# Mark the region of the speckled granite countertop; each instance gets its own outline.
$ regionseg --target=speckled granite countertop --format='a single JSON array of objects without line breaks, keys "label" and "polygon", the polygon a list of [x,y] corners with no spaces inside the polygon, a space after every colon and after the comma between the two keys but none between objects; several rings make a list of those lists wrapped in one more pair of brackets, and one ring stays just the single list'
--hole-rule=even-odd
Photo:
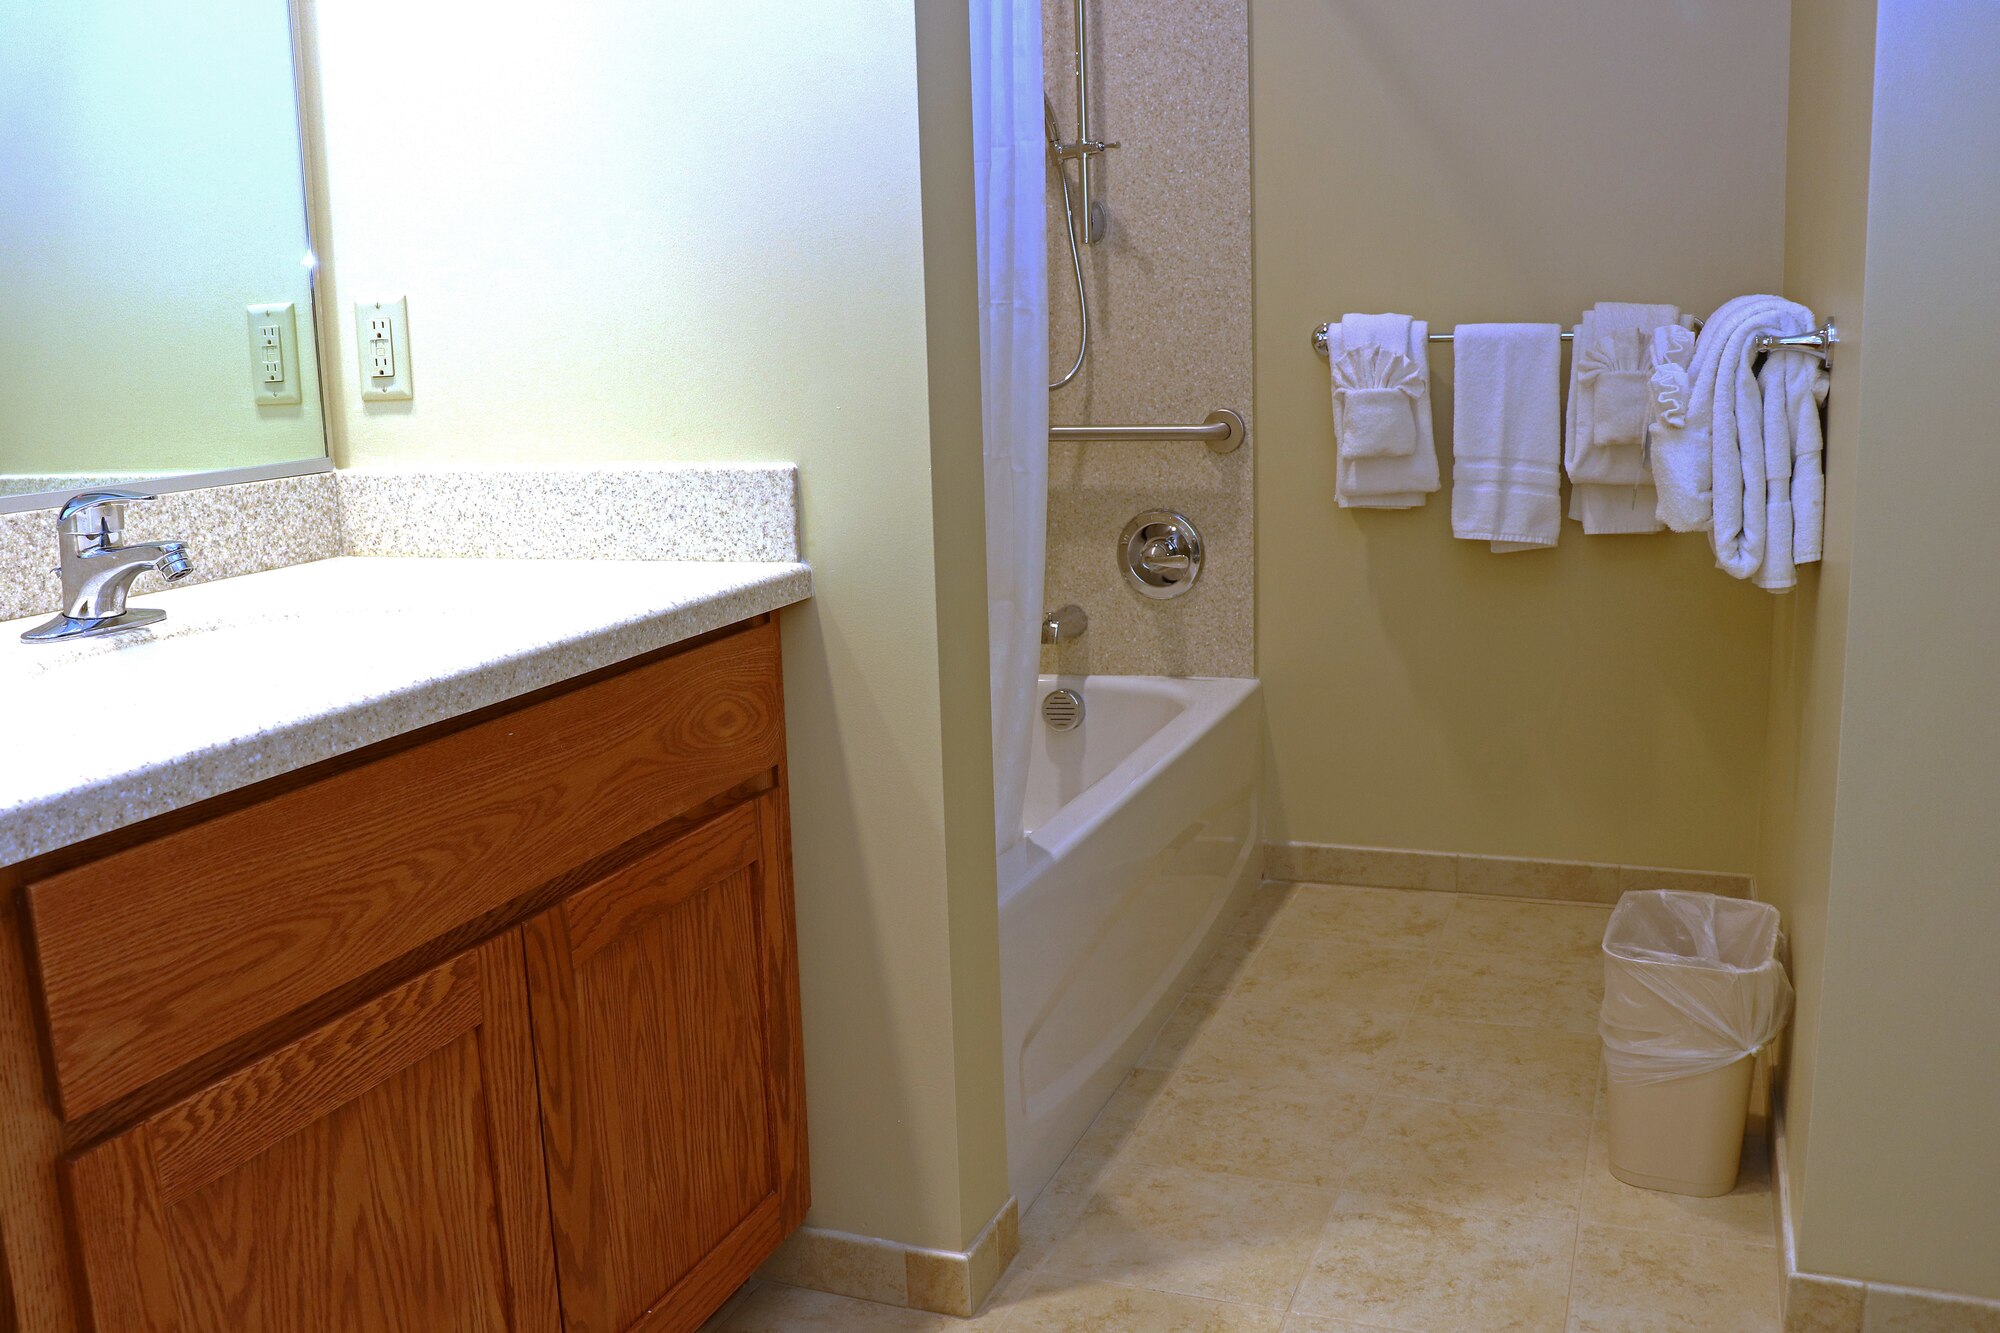
[{"label": "speckled granite countertop", "polygon": [[153,628],[63,645],[22,645],[17,636],[40,617],[0,623],[0,700],[7,742],[0,752],[0,866],[15,862],[806,599],[811,595],[811,570],[795,562],[338,557],[132,599],[168,610],[169,619]]}]

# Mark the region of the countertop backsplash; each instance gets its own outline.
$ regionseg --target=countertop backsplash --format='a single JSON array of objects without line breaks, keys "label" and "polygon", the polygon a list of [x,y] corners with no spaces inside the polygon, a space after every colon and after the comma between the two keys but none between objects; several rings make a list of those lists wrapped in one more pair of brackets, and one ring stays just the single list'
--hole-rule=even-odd
[{"label": "countertop backsplash", "polygon": [[[797,561],[797,468],[789,464],[427,469],[352,469],[168,493],[127,510],[127,535],[131,541],[178,539],[188,542],[196,566],[186,583],[199,583],[344,555],[567,559]],[[53,612],[60,606],[54,507],[0,515],[0,620]],[[158,579],[144,574],[134,592],[157,591]]]}]

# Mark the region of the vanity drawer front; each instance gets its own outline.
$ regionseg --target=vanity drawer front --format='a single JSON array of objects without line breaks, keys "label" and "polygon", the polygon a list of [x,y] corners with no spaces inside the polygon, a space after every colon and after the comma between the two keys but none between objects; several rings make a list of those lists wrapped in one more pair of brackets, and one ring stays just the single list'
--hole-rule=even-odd
[{"label": "vanity drawer front", "polygon": [[29,885],[26,892],[60,1112],[71,1120],[94,1111],[499,907],[783,761],[783,724],[777,628],[769,622],[466,727]]}]

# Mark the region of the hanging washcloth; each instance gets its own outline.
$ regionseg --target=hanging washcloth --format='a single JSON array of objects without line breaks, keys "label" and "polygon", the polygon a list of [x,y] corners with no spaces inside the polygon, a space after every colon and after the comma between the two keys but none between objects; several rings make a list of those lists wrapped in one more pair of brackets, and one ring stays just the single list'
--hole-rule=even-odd
[{"label": "hanging washcloth", "polygon": [[[1336,500],[1341,507],[1402,508],[1422,506],[1428,493],[1440,488],[1428,384],[1428,324],[1403,315],[1348,315],[1327,331],[1327,348],[1333,368],[1333,411],[1336,439]],[[1396,448],[1406,441],[1410,447],[1403,453],[1368,453],[1371,448]],[[1396,414],[1400,411],[1410,417],[1407,435]],[[1362,376],[1388,383],[1360,383]],[[1356,388],[1377,392],[1356,394]]]},{"label": "hanging washcloth", "polygon": [[1458,325],[1453,334],[1456,369],[1452,511],[1454,535],[1460,539],[1489,541],[1497,553],[1555,546],[1560,532],[1561,425],[1560,326],[1549,324]]},{"label": "hanging washcloth", "polygon": [[1347,346],[1338,357],[1330,358],[1336,416],[1338,456],[1343,460],[1408,457],[1417,451],[1417,403],[1429,390],[1423,374],[1405,354],[1375,345]]},{"label": "hanging washcloth", "polygon": [[1660,532],[1656,495],[1645,450],[1653,403],[1647,349],[1653,329],[1677,322],[1681,313],[1672,305],[1604,302],[1587,311],[1574,331],[1571,383],[1566,418],[1565,462],[1572,485],[1569,513],[1591,535]]},{"label": "hanging washcloth", "polygon": [[[1790,556],[1767,566],[1774,553],[1769,544],[1771,519],[1796,526],[1792,506],[1794,458],[1810,457],[1809,476],[1800,489],[1814,528],[1802,548],[1816,554],[1819,499],[1813,488],[1821,444],[1814,382],[1802,380],[1793,394],[1791,372],[1783,366],[1767,369],[1787,387],[1784,410],[1772,416],[1768,433],[1764,390],[1752,369],[1758,336],[1793,334],[1816,325],[1811,310],[1779,297],[1759,294],[1728,301],[1709,318],[1697,340],[1688,375],[1685,426],[1675,428],[1657,419],[1649,458],[1659,493],[1661,519],[1679,531],[1708,530],[1718,566],[1736,578],[1753,578],[1775,589],[1789,587],[1794,576],[1784,565],[1794,562],[1801,545],[1797,531],[1781,534]],[[1773,509],[1773,490],[1782,491],[1782,507]]]}]

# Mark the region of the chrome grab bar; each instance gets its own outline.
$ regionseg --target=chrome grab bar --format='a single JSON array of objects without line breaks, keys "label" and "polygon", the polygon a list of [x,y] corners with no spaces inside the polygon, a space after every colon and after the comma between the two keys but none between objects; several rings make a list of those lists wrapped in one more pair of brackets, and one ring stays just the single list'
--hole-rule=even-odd
[{"label": "chrome grab bar", "polygon": [[1185,440],[1202,441],[1217,455],[1234,452],[1246,437],[1245,423],[1238,412],[1224,408],[1211,412],[1203,423],[1190,425],[1071,425],[1050,426],[1049,436],[1051,443],[1100,442],[1161,442]]}]

